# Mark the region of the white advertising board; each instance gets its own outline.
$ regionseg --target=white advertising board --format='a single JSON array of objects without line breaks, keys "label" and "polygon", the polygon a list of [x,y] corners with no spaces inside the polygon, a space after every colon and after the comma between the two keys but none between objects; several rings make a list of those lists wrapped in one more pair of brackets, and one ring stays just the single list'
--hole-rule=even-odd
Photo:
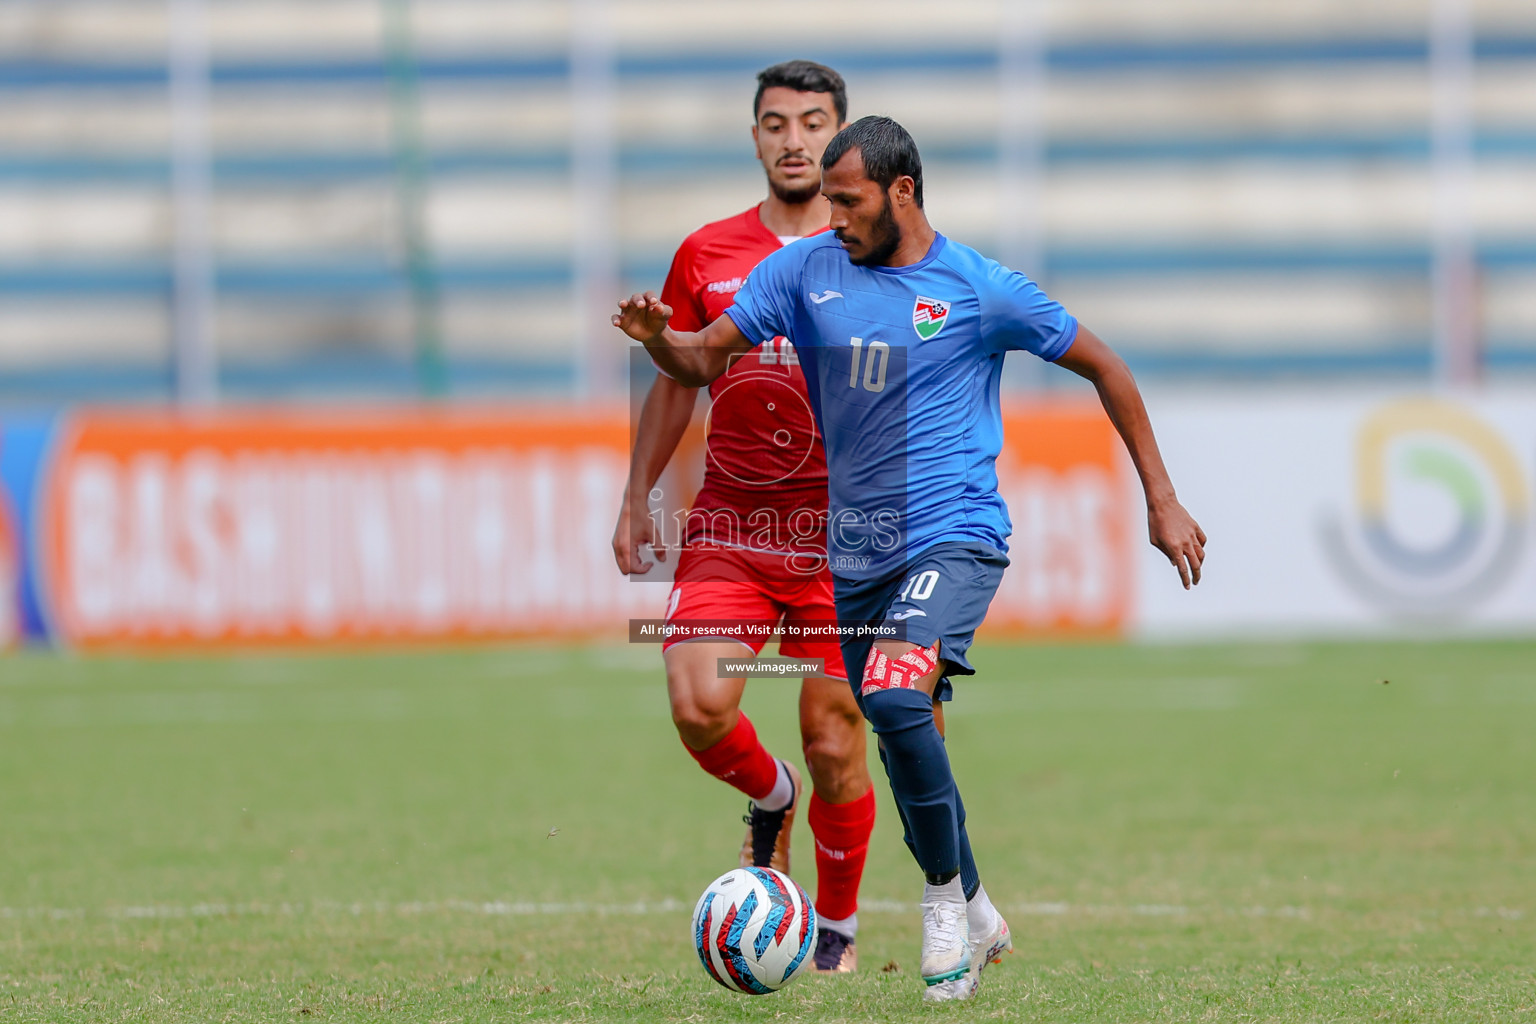
[{"label": "white advertising board", "polygon": [[1205,579],[1186,594],[1161,554],[1144,546],[1130,626],[1133,636],[1173,639],[1227,635],[1440,635],[1536,632],[1536,554],[1533,550],[1532,490],[1536,482],[1536,392],[1479,396],[1251,396],[1230,400],[1165,396],[1149,403],[1158,436],[1181,498],[1210,536]]}]

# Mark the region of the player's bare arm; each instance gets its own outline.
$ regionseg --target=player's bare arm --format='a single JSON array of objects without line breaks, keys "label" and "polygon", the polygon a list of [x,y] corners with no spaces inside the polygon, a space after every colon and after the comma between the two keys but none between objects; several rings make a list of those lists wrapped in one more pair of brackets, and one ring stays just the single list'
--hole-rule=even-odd
[{"label": "player's bare arm", "polygon": [[1168,557],[1186,589],[1200,581],[1206,535],[1190,514],[1181,506],[1160,454],[1138,386],[1123,360],[1104,342],[1080,324],[1075,342],[1056,362],[1092,382],[1109,417],[1125,443],[1140,478],[1148,506],[1149,536],[1152,544]]},{"label": "player's bare arm", "polygon": [[658,561],[666,561],[666,550],[655,534],[655,524],[649,514],[648,495],[667,466],[691,420],[698,393],[697,389],[685,387],[663,375],[657,375],[652,383],[642,407],[628,476],[612,544],[619,570],[625,574],[644,574],[652,568],[653,563],[640,559],[639,546],[650,543]]},{"label": "player's bare arm", "polygon": [[644,344],[658,367],[680,385],[693,388],[705,387],[727,371],[731,356],[748,351],[752,346],[728,316],[720,316],[699,332],[674,332],[667,327],[673,311],[653,292],[648,291],[619,301],[619,312],[612,317],[612,323],[631,338]]}]

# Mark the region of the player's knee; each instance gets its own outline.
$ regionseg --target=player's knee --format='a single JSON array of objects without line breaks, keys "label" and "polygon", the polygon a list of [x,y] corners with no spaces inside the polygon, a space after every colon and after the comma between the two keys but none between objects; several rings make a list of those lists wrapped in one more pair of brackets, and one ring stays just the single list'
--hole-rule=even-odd
[{"label": "player's knee", "polygon": [[672,657],[668,659],[668,694],[672,719],[680,737],[690,748],[697,750],[705,749],[724,737],[734,725],[739,701],[739,692],[717,677],[713,663],[703,664],[696,659]]},{"label": "player's knee", "polygon": [[820,706],[813,715],[802,715],[801,728],[803,747],[809,757],[811,750],[840,751],[850,758],[863,756],[864,719],[856,703],[849,699],[846,706]]},{"label": "player's knee", "polygon": [[848,779],[861,778],[866,775],[864,734],[862,717],[852,721],[844,721],[839,715],[835,720],[830,716],[820,721],[820,728],[802,731],[802,751],[808,770],[818,782],[837,787]]},{"label": "player's knee", "polygon": [[864,711],[874,731],[881,736],[898,734],[933,722],[932,701],[929,695],[919,690],[899,688],[876,690],[865,694],[863,698]]},{"label": "player's knee", "polygon": [[841,761],[833,763],[808,759],[807,769],[814,790],[821,799],[831,804],[842,804],[857,799],[870,789],[872,782],[866,765]]},{"label": "player's knee", "polygon": [[695,693],[674,693],[671,698],[671,716],[680,738],[692,749],[704,750],[726,736],[733,725],[736,710],[734,706],[700,699]]}]

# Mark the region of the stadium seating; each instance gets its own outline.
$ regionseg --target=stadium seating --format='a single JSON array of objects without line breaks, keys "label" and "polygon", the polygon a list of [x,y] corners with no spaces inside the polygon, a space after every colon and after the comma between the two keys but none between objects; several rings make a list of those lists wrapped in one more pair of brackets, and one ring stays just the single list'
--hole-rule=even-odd
[{"label": "stadium seating", "polygon": [[[1043,5],[1048,32],[1041,245],[1029,271],[1155,378],[1426,378],[1430,366],[1428,92],[1422,2],[1227,4],[1206,0],[1077,0]],[[379,0],[227,0],[210,4],[219,344],[225,390],[236,395],[411,394],[415,387],[391,85]],[[169,199],[165,3],[141,0],[56,0],[0,4],[0,396],[43,398],[156,398],[168,394]],[[927,3],[838,4],[611,0],[582,8],[607,9],[615,63],[613,240],[626,287],[658,286],[675,242],[700,222],[744,208],[763,191],[747,133],[755,69],[800,54],[838,65],[849,80],[853,114],[888,113],[907,123],[927,155],[929,210],[939,230],[989,251],[998,245],[1000,122],[1012,98],[998,87],[1001,1],[955,0],[937,18]],[[585,218],[571,184],[572,112],[568,56],[573,4],[433,0],[415,5],[416,66],[427,178],[425,214],[450,382],[456,392],[563,392],[576,384],[577,301],[572,296],[573,236]],[[1477,222],[1485,363],[1491,376],[1536,371],[1536,9],[1525,0],[1479,2]]]}]

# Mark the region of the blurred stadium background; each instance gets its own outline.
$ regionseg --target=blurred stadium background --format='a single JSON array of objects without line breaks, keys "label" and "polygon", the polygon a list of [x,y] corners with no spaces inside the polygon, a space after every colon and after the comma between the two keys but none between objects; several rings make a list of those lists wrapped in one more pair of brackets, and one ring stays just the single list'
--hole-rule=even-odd
[{"label": "blurred stadium background", "polygon": [[[931,170],[934,220],[950,233],[1016,262],[1090,317],[1148,379],[1427,384],[1436,374],[1529,374],[1536,365],[1536,15],[1519,0],[1465,0],[1434,35],[1428,0],[1276,4],[1086,2],[818,4],[341,0],[291,4],[262,0],[8,0],[1,7],[0,263],[6,306],[0,333],[0,383],[20,400],[158,400],[215,393],[233,398],[602,393],[620,377],[619,345],[580,293],[657,284],[679,238],[704,220],[754,201],[762,187],[746,138],[754,71],[788,53],[813,55],[846,73],[855,115],[885,111],[912,127]],[[1465,368],[1437,356],[1433,269],[1444,244],[1475,240],[1476,354]]]},{"label": "blurred stadium background", "polygon": [[[885,112],[908,124],[924,152],[934,226],[1027,272],[1124,353],[1139,377],[1180,496],[1212,536],[1205,582],[1187,595],[1150,547],[1134,477],[1094,397],[1066,373],[1017,359],[1005,377],[1008,441],[998,471],[1015,522],[1010,568],[950,722],[953,754],[993,896],[1014,921],[1020,955],[988,976],[984,1011],[1025,1004],[1038,1020],[1522,1019],[1530,1013],[1536,624],[1536,6],[1528,0],[870,0],[0,0],[0,649],[0,736],[0,1017],[33,1020],[350,1019],[714,1019],[783,1012],[825,1020],[904,1019],[917,1008],[912,877],[884,785],[861,911],[862,975],[749,1004],[717,991],[693,965],[684,923],[697,890],[734,855],[739,800],[697,773],[669,728],[656,647],[622,645],[627,621],[662,609],[666,583],[622,581],[608,547],[629,452],[632,354],[606,320],[617,294],[658,285],[682,237],[763,197],[748,132],[755,71],[794,56],[827,61],[847,77],[853,116]],[[796,748],[794,704],[766,684],[748,689],[747,708],[772,749]],[[664,498],[687,501],[695,447]]]}]

